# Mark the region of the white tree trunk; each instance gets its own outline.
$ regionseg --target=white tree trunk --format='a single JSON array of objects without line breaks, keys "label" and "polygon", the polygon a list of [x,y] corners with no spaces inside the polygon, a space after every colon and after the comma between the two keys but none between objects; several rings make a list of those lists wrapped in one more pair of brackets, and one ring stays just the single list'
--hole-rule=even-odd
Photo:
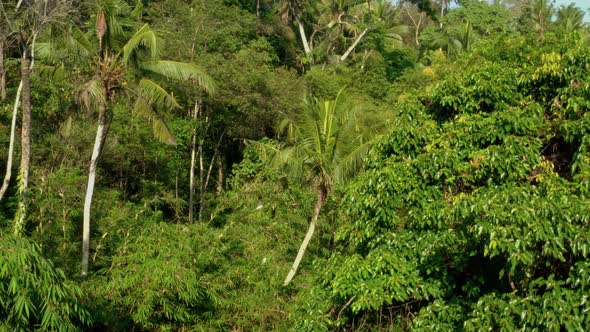
[{"label": "white tree trunk", "polygon": [[356,39],[353,43],[340,58],[339,61],[340,62],[344,62],[362,39],[370,29],[370,27],[367,27]]},{"label": "white tree trunk", "polygon": [[12,116],[10,137],[9,146],[9,150],[7,160],[6,171],[3,183],[0,189],[0,202],[5,194],[9,185],[10,180],[11,180],[14,149],[16,125],[18,110],[20,104],[20,100],[22,89],[23,84],[21,80],[17,90],[17,94],[15,100],[13,108]]},{"label": "white tree trunk", "polygon": [[311,64],[313,64],[313,60],[311,57],[311,48],[307,39],[303,23],[301,21],[298,16],[295,16],[295,20],[298,26],[300,34],[305,53],[308,57],[310,61]]},{"label": "white tree trunk", "polygon": [[321,209],[325,201],[327,195],[325,191],[320,189],[318,193],[318,197],[316,205],[312,219],[305,237],[301,245],[293,265],[284,281],[284,286],[287,286],[291,282],[297,271],[300,263],[302,259],[308,245],[314,233],[317,223]]},{"label": "white tree trunk", "polygon": [[82,271],[81,275],[86,276],[88,272],[89,251],[90,233],[90,213],[95,182],[97,165],[98,160],[104,135],[105,135],[105,121],[106,105],[103,104],[99,106],[99,112],[98,125],[91,159],[89,169],[89,174],[83,214],[83,238]]}]

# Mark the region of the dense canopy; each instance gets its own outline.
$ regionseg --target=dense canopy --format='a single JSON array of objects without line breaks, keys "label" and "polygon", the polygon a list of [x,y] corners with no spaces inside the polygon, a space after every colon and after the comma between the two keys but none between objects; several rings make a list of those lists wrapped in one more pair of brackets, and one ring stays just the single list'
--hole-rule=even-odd
[{"label": "dense canopy", "polygon": [[360,0],[134,0],[48,1],[0,1],[0,170],[4,176],[0,193],[0,330],[21,331],[289,331],[590,331],[590,30],[588,9],[541,0],[478,1]]}]

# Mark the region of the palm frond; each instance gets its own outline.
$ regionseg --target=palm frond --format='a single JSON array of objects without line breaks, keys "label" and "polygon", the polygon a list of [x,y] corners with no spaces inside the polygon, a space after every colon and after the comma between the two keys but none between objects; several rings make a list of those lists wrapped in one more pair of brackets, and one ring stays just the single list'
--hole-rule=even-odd
[{"label": "palm frond", "polygon": [[141,47],[145,48],[150,52],[150,56],[152,60],[157,59],[158,53],[158,43],[157,36],[155,31],[151,30],[148,24],[145,24],[135,33],[123,47],[123,62],[128,63],[132,55]]},{"label": "palm frond", "polygon": [[363,159],[367,156],[372,144],[375,141],[373,140],[363,143],[358,146],[353,150],[345,155],[337,164],[334,169],[334,176],[337,182],[343,181],[349,179],[360,170],[363,164]]},{"label": "palm frond", "polygon": [[82,85],[77,95],[76,100],[79,104],[83,105],[87,110],[94,110],[97,106],[97,105],[106,103],[106,97],[102,82],[96,77]]},{"label": "palm frond", "polygon": [[171,95],[163,88],[160,85],[149,79],[144,78],[140,80],[138,87],[139,89],[139,94],[138,98],[144,98],[148,104],[160,106],[169,109],[181,108],[180,107],[175,98]]},{"label": "palm frond", "polygon": [[176,144],[176,139],[168,127],[159,115],[150,104],[146,98],[138,97],[135,102],[133,107],[134,113],[152,123],[153,134],[157,140],[170,144]]},{"label": "palm frond", "polygon": [[196,82],[197,84],[211,95],[214,95],[216,91],[216,85],[214,80],[208,75],[200,67],[193,64],[173,61],[154,61],[142,64],[142,68],[161,75],[168,78],[183,81],[192,80]]},{"label": "palm frond", "polygon": [[260,160],[264,162],[267,162],[273,159],[280,151],[278,144],[274,141],[267,141],[267,142],[251,140],[246,139],[244,142],[248,147],[252,147],[255,152]]}]

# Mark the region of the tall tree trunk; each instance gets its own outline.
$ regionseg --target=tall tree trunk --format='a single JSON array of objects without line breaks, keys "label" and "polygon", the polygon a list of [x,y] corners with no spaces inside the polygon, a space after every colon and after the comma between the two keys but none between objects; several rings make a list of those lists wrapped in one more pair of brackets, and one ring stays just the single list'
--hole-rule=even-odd
[{"label": "tall tree trunk", "polygon": [[5,101],[6,99],[6,79],[5,75],[4,56],[4,41],[3,41],[0,36],[0,101]]},{"label": "tall tree trunk", "polygon": [[260,0],[256,0],[256,17],[259,18],[260,14]]},{"label": "tall tree trunk", "polygon": [[198,100],[195,104],[194,109],[192,113],[193,120],[195,121],[195,128],[192,139],[191,144],[191,161],[189,177],[189,222],[192,223],[194,222],[194,200],[195,184],[195,180],[194,176],[196,163],[196,148],[197,134],[196,123],[198,116],[199,105]]},{"label": "tall tree trunk", "polygon": [[[18,111],[19,106],[21,101],[21,97],[23,90],[23,79],[21,76],[21,80],[18,87],[13,108],[10,139],[9,146],[9,152],[7,160],[7,167],[4,180],[1,188],[0,189],[0,202],[5,194],[9,185],[11,179],[12,171],[12,167],[14,151],[14,146],[16,135],[16,123]],[[31,61],[30,65],[28,69],[28,73],[27,77],[29,77],[30,73],[33,69],[35,64],[34,58],[35,50],[35,44],[36,36],[34,36],[31,45]],[[28,96],[29,104],[29,119],[30,117],[30,91]],[[30,90],[30,83],[27,78],[27,87],[28,85]]]},{"label": "tall tree trunk", "polygon": [[97,164],[106,130],[105,115],[106,117],[106,105],[102,101],[99,106],[98,126],[97,128],[93,151],[89,167],[89,175],[84,207],[83,224],[83,234],[82,257],[82,270],[81,275],[86,276],[88,272],[89,249],[90,237],[90,213],[95,182],[96,174]]},{"label": "tall tree trunk", "polygon": [[313,64],[313,60],[311,56],[311,49],[306,35],[304,26],[298,16],[295,16],[295,20],[298,26],[302,42],[306,56],[309,58],[310,64]]},{"label": "tall tree trunk", "polygon": [[372,27],[367,27],[356,39],[351,46],[347,49],[345,53],[340,57],[339,62],[344,62],[362,39],[370,29]]},{"label": "tall tree trunk", "polygon": [[28,192],[28,186],[30,169],[31,149],[31,110],[30,87],[30,81],[31,59],[28,47],[25,47],[22,55],[21,64],[22,96],[22,114],[21,137],[21,157],[19,173],[19,202],[15,219],[15,234],[21,234],[24,229],[24,225],[26,216]]},{"label": "tall tree trunk", "polygon": [[318,195],[314,213],[307,232],[305,237],[301,245],[295,260],[292,267],[289,272],[284,282],[284,286],[289,285],[296,273],[308,245],[314,233],[320,213],[324,203],[327,198],[327,189],[323,186],[318,187]]},{"label": "tall tree trunk", "polygon": [[11,179],[12,171],[13,156],[14,152],[14,146],[16,134],[16,123],[23,85],[22,79],[18,87],[16,97],[14,103],[12,115],[11,127],[8,156],[7,159],[6,171],[3,183],[0,189],[0,202],[5,194],[8,188]]},{"label": "tall tree trunk", "polygon": [[222,156],[218,156],[216,161],[217,163],[217,186],[216,190],[217,194],[219,194],[223,191],[224,183],[224,172],[223,165]]}]

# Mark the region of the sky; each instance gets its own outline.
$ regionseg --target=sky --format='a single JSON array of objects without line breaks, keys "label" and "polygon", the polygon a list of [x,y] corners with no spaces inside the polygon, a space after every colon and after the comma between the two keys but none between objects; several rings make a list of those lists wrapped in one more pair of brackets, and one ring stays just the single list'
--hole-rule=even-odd
[{"label": "sky", "polygon": [[555,0],[556,6],[567,5],[571,4],[569,3],[574,3],[576,6],[586,10],[590,7],[590,1],[588,0]]}]

